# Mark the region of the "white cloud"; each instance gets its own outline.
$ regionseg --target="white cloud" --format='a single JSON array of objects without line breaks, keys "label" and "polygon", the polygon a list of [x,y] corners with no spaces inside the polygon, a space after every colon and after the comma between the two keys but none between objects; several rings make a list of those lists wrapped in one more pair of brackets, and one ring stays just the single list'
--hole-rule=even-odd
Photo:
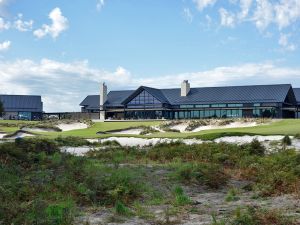
[{"label": "white cloud", "polygon": [[10,29],[10,22],[6,21],[1,17],[0,18],[0,31],[6,30]]},{"label": "white cloud", "polygon": [[296,50],[296,46],[293,44],[289,43],[289,42],[288,38],[292,35],[288,34],[285,34],[281,33],[280,35],[279,42],[278,40],[279,45],[283,47],[284,50],[290,51],[294,51]]},{"label": "white cloud", "polygon": [[193,0],[194,4],[195,3],[198,10],[201,11],[205,8],[209,6],[213,6],[215,4],[216,0]]},{"label": "white cloud", "polygon": [[242,20],[248,16],[252,3],[252,0],[240,0],[240,5],[241,11],[238,15],[238,17],[241,21]]},{"label": "white cloud", "polygon": [[183,11],[183,17],[190,23],[192,23],[193,19],[193,15],[190,10],[189,8],[184,8]]},{"label": "white cloud", "polygon": [[61,33],[62,32],[68,28],[68,19],[62,15],[60,8],[54,8],[49,14],[49,18],[51,19],[52,23],[51,25],[44,24],[40,29],[34,31],[34,35],[38,38],[41,38],[49,34],[54,39],[58,37]]},{"label": "white cloud", "polygon": [[104,6],[105,2],[104,0],[97,0],[97,2],[96,7],[99,12]]},{"label": "white cloud", "polygon": [[257,28],[262,31],[266,29],[272,22],[274,18],[274,10],[272,4],[268,1],[270,0],[257,0],[257,7],[254,13],[253,19]]},{"label": "white cloud", "polygon": [[0,44],[0,52],[6,51],[10,48],[11,44],[11,42],[9,41],[5,41],[1,43]]},{"label": "white cloud", "polygon": [[0,61],[0,75],[1,79],[0,86],[2,93],[11,94],[33,94],[42,95],[46,111],[77,111],[80,109],[78,105],[87,94],[98,94],[99,87],[99,83],[103,81],[107,83],[110,90],[129,89],[134,89],[141,85],[145,85],[153,87],[162,88],[179,87],[182,80],[188,79],[193,87],[229,85],[264,84],[270,80],[274,83],[290,83],[292,80],[295,87],[300,86],[300,68],[293,68],[281,67],[272,63],[251,63],[234,66],[219,67],[209,70],[197,72],[191,72],[176,74],[164,75],[153,77],[143,78],[137,75],[133,75],[123,67],[119,67],[114,71],[108,71],[90,66],[87,60],[67,63],[46,59],[37,62],[25,59],[24,60],[6,61]]},{"label": "white cloud", "polygon": [[34,21],[32,20],[25,21],[23,20],[23,16],[24,15],[20,14],[18,15],[18,19],[14,21],[14,27],[19,31],[24,32],[32,30]]},{"label": "white cloud", "polygon": [[225,9],[220,7],[219,12],[221,19],[221,24],[222,26],[233,27],[235,26],[235,16],[234,14],[229,12]]},{"label": "white cloud", "polygon": [[298,0],[281,0],[280,3],[276,4],[275,4],[274,8],[276,15],[275,21],[280,29],[284,28],[288,26],[292,23],[299,19],[300,19],[300,1]]}]

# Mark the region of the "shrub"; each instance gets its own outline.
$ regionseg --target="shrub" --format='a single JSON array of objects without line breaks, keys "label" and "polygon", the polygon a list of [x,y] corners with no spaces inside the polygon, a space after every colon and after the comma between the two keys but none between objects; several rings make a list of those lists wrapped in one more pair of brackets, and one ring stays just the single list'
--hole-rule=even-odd
[{"label": "shrub", "polygon": [[74,137],[71,136],[67,137],[62,137],[60,136],[56,138],[55,141],[59,146],[66,146],[75,147],[87,145],[86,146],[92,145],[91,143],[86,140],[82,138]]},{"label": "shrub", "polygon": [[226,183],[228,179],[227,174],[226,176],[223,170],[219,165],[215,164],[209,164],[203,163],[197,164],[187,163],[181,165],[176,168],[175,175],[176,178],[183,182],[193,182],[206,185],[211,188],[218,188]]},{"label": "shrub", "polygon": [[23,151],[28,152],[36,152],[34,153],[44,152],[49,155],[59,151],[58,145],[53,140],[47,139],[31,138],[27,138],[29,139],[16,139],[15,142],[16,147],[21,148]]},{"label": "shrub", "polygon": [[296,133],[294,136],[294,138],[299,139],[300,139],[300,133]]},{"label": "shrub", "polygon": [[192,131],[201,126],[205,126],[209,125],[209,121],[207,120],[194,120],[189,122],[187,128],[186,126],[186,131]]},{"label": "shrub", "polygon": [[283,148],[284,151],[286,148],[286,146],[290,146],[292,143],[292,142],[289,136],[287,135],[286,134],[282,140],[282,144]]},{"label": "shrub", "polygon": [[254,139],[250,144],[250,154],[258,155],[263,156],[265,154],[265,150],[266,150],[264,146],[256,139]]}]

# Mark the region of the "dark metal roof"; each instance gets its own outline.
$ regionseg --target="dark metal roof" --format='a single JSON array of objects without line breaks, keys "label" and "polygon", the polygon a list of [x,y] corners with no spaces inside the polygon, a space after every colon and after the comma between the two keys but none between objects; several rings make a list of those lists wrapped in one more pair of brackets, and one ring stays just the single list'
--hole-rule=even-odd
[{"label": "dark metal roof", "polygon": [[0,95],[0,100],[3,104],[5,112],[43,112],[43,104],[41,98],[41,96],[23,95]]},{"label": "dark metal roof", "polygon": [[[212,87],[192,88],[186,97],[181,97],[181,88],[165,89],[158,89],[142,86],[136,90],[122,91],[113,91],[109,92],[107,102],[104,104],[109,107],[122,106],[132,99],[143,89],[147,91],[163,103],[167,103],[172,105],[189,104],[203,104],[226,103],[283,103],[292,87],[290,84],[278,84],[274,85],[261,85],[239,86]],[[92,95],[87,97],[80,105],[85,106],[89,109],[99,109],[99,95]],[[300,99],[300,94],[299,94],[297,99]]]},{"label": "dark metal roof", "polygon": [[[135,91],[133,90],[126,90],[124,91],[111,91],[108,93],[107,100],[105,103],[106,106],[113,107],[121,107],[124,105],[120,104],[129,96]],[[88,95],[80,104],[80,106],[83,106],[87,108],[85,109],[92,110],[96,110],[100,108],[100,95]]]},{"label": "dark metal roof", "polygon": [[300,103],[300,88],[293,88],[294,93],[297,101],[299,105]]},{"label": "dark metal roof", "polygon": [[256,103],[266,102],[264,103],[284,102],[289,90],[290,90],[291,86],[290,84],[282,84],[278,85],[264,85],[242,86],[215,87],[191,88],[191,89],[187,96],[183,97],[180,96],[180,88],[176,89],[163,89],[161,90],[168,100],[172,105],[185,104],[198,104],[221,103]]}]

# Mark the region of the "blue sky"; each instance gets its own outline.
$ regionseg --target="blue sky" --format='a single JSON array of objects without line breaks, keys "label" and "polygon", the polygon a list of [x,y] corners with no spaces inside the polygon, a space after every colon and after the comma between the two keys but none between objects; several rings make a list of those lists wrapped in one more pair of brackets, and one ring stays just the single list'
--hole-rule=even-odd
[{"label": "blue sky", "polygon": [[42,95],[46,111],[78,111],[81,100],[88,94],[97,94],[100,82],[105,81],[111,90],[137,88],[140,84],[156,87],[179,87],[182,80],[189,79],[192,87],[278,83],[290,83],[296,87],[300,87],[300,38],[300,0],[140,0],[25,0],[0,0],[0,93],[11,94],[35,94]]}]

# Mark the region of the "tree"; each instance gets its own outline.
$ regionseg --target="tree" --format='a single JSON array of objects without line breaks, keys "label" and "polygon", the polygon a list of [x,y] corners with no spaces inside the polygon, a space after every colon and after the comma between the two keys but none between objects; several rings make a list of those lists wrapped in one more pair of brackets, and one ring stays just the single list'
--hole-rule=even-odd
[{"label": "tree", "polygon": [[2,102],[0,100],[0,116],[1,118],[4,112],[4,107]]}]

